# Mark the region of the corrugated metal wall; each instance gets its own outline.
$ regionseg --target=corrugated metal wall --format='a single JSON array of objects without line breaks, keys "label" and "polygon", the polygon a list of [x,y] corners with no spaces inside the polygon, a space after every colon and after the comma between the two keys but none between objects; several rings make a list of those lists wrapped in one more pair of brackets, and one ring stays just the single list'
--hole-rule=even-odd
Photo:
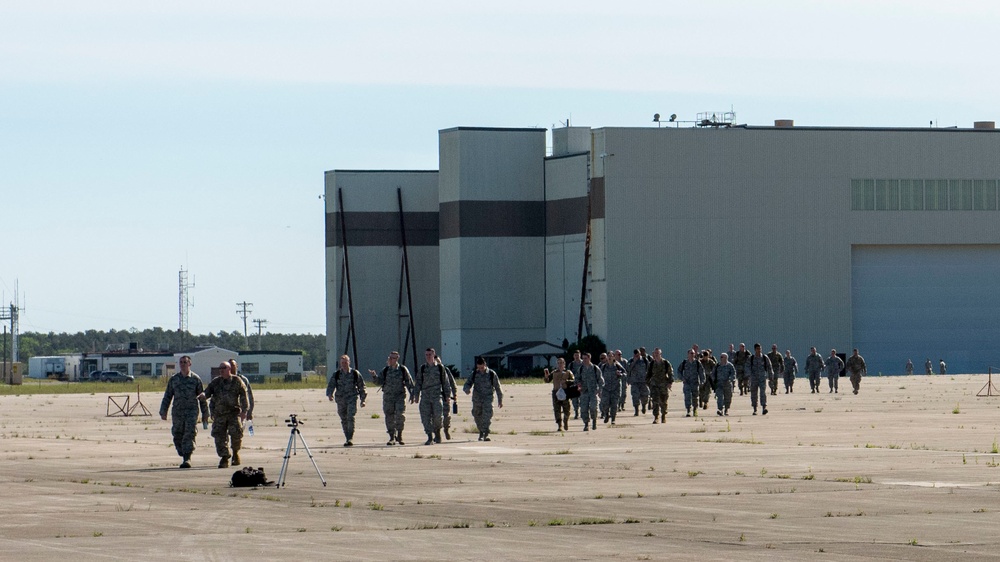
[{"label": "corrugated metal wall", "polygon": [[[377,216],[386,221],[382,228],[398,229],[398,210],[397,187],[402,190],[403,206],[405,213],[437,213],[438,176],[437,172],[333,171],[326,174],[326,205],[328,216],[339,212],[337,188],[343,188],[344,207],[348,217],[348,247],[359,357],[353,358],[355,366],[362,370],[382,368],[390,350],[404,351],[407,318],[400,318],[400,293],[402,250],[399,245],[365,245],[356,239],[362,229],[377,226],[360,222],[369,219],[364,213],[385,213]],[[440,345],[439,254],[437,245],[412,245],[419,233],[410,231],[417,225],[407,223],[408,251],[418,360],[422,358],[422,348]],[[348,315],[347,295],[343,273],[343,253],[341,247],[330,243],[330,234],[326,250],[327,290],[327,334],[328,372],[332,373],[347,341]],[[327,229],[339,229],[339,220],[327,220]],[[412,367],[411,351],[405,364]],[[405,291],[402,309],[407,310]]]},{"label": "corrugated metal wall", "polygon": [[732,342],[775,344],[803,356],[810,346],[844,349],[851,347],[851,247],[855,244],[979,244],[1000,242],[1000,214],[983,211],[851,211],[851,178],[1000,178],[1000,135],[966,131],[843,130],[750,128],[720,129],[635,129],[609,128],[595,130],[595,146],[608,155],[598,170],[604,175],[606,195],[605,245],[607,289],[608,343],[616,347],[662,345],[670,358],[679,357],[692,342],[718,350]]}]

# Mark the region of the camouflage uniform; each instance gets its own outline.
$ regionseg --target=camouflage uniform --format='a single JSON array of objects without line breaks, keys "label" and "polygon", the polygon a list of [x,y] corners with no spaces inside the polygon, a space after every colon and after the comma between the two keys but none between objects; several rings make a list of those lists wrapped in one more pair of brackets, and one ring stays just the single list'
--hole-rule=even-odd
[{"label": "camouflage uniform", "polygon": [[575,381],[573,373],[567,369],[551,371],[544,381],[553,383],[552,398],[553,410],[557,426],[557,431],[568,430],[568,423],[570,408],[570,404],[569,399],[560,400],[557,392],[561,389],[565,390],[570,385],[575,385]]},{"label": "camouflage uniform", "polygon": [[620,393],[618,405],[619,411],[623,411],[625,407],[627,395],[628,395],[627,368],[625,361],[618,361],[616,358],[615,362],[618,367],[621,374],[619,377],[620,387]]},{"label": "camouflage uniform", "polygon": [[637,359],[634,357],[629,360],[627,371],[627,381],[630,387],[633,407],[635,408],[635,416],[639,416],[639,409],[641,404],[642,413],[646,413],[647,405],[649,401],[649,388],[646,383],[646,373],[648,368],[649,362],[646,357],[641,356]]},{"label": "camouflage uniform", "polygon": [[337,404],[337,409],[347,443],[351,445],[355,429],[355,419],[357,411],[358,397],[363,404],[367,398],[364,380],[360,372],[356,369],[352,369],[347,373],[338,368],[329,378],[326,393],[327,397],[333,397]]},{"label": "camouflage uniform", "polygon": [[602,419],[605,423],[609,421],[614,425],[619,403],[621,388],[622,373],[617,362],[613,360],[607,363],[603,363],[598,366],[601,370],[604,382],[601,390],[600,409]]},{"label": "camouflage uniform", "polygon": [[947,372],[947,368],[946,364],[943,360],[939,360],[939,374],[944,376]]},{"label": "camouflage uniform", "polygon": [[783,358],[784,364],[784,386],[787,394],[788,393],[792,392],[795,378],[798,371],[797,368],[797,362],[794,356],[788,356]]},{"label": "camouflage uniform", "polygon": [[766,405],[767,387],[767,381],[773,374],[773,370],[769,359],[767,355],[758,356],[754,353],[747,362],[746,369],[749,374],[749,389],[753,410],[753,414],[756,415],[759,395],[759,401],[765,415],[767,411]]},{"label": "camouflage uniform", "polygon": [[442,427],[443,405],[443,398],[447,381],[446,370],[443,365],[426,363],[421,365],[414,379],[414,389],[415,395],[414,399],[419,401],[419,409],[424,430],[428,438],[428,445],[432,440],[440,443],[440,432]]},{"label": "camouflage uniform", "polygon": [[820,388],[820,384],[821,374],[824,370],[825,364],[819,353],[811,353],[807,358],[805,368],[805,370],[810,382],[811,392],[818,393]]},{"label": "camouflage uniform", "polygon": [[456,399],[457,391],[457,387],[455,379],[451,371],[446,367],[441,366],[446,376],[445,391],[442,397],[442,427],[447,439],[451,439],[450,433],[452,410],[451,403]]},{"label": "camouflage uniform", "polygon": [[690,361],[686,359],[679,365],[678,372],[678,377],[683,383],[683,388],[685,407],[689,417],[693,406],[695,415],[697,415],[698,404],[700,399],[700,389],[706,378],[704,368],[700,362],[696,359]]},{"label": "camouflage uniform", "polygon": [[254,405],[255,405],[253,391],[249,380],[246,376],[241,373],[235,374],[244,384],[246,388],[249,406],[247,412],[247,419],[252,421],[253,417]]},{"label": "camouflage uniform", "polygon": [[768,376],[768,381],[772,395],[776,395],[778,378],[784,371],[784,363],[782,354],[776,348],[767,354],[772,369]]},{"label": "camouflage uniform", "polygon": [[[570,361],[567,366],[567,369],[571,371],[576,379],[579,380],[579,373],[583,366],[582,360],[580,361]],[[574,419],[578,419],[579,415],[580,403],[581,397],[575,397],[571,399],[570,398],[574,413]]]},{"label": "camouflage uniform", "polygon": [[665,423],[669,393],[673,380],[673,371],[672,366],[669,361],[664,358],[659,361],[651,360],[647,368],[646,381],[650,394],[651,406],[654,419],[652,423],[656,424],[658,415],[661,422]]},{"label": "camouflage uniform", "polygon": [[914,367],[912,361],[908,359],[905,366],[906,375],[910,376],[913,375],[913,371]]},{"label": "camouflage uniform", "polygon": [[731,362],[724,365],[720,364],[715,367],[715,389],[718,412],[721,415],[728,415],[728,411],[731,405],[734,384],[736,381],[736,372],[735,367]]},{"label": "camouflage uniform", "polygon": [[713,355],[704,354],[700,360],[704,370],[705,376],[705,383],[701,385],[700,392],[700,396],[701,408],[707,409],[712,390],[715,388],[715,368],[718,362]]},{"label": "camouflage uniform", "polygon": [[175,448],[178,454],[187,462],[195,448],[198,415],[200,409],[202,420],[207,422],[209,415],[207,403],[199,398],[203,391],[203,383],[200,377],[192,371],[187,375],[178,372],[169,379],[160,407],[160,416],[165,417],[172,401],[174,406],[171,411],[172,423],[171,431]]},{"label": "camouflage uniform", "polygon": [[593,428],[596,429],[596,423],[598,408],[598,393],[605,383],[601,370],[597,365],[582,366],[576,380],[581,386],[580,407],[582,411],[582,418],[584,422],[584,431],[588,431],[588,426],[592,419]]},{"label": "camouflage uniform", "polygon": [[931,375],[933,374],[933,370],[932,363],[930,359],[927,359],[925,363],[925,374],[927,375]]},{"label": "camouflage uniform", "polygon": [[838,393],[838,385],[840,374],[844,367],[844,363],[838,356],[833,356],[827,359],[824,371],[828,379],[830,392],[834,393]]},{"label": "camouflage uniform", "polygon": [[731,358],[731,362],[733,363],[737,373],[737,379],[740,395],[744,395],[744,393],[749,392],[749,372],[746,367],[747,362],[752,354],[747,350],[741,350],[743,351],[737,350]]},{"label": "camouflage uniform", "polygon": [[404,365],[397,363],[396,367],[385,366],[380,373],[376,373],[373,377],[375,384],[381,385],[381,390],[383,394],[383,412],[385,419],[386,430],[390,437],[389,443],[398,442],[403,445],[402,432],[404,428],[407,393],[412,397],[413,393],[413,380],[408,370]]},{"label": "camouflage uniform", "polygon": [[468,394],[471,390],[472,404],[472,414],[479,434],[479,441],[489,441],[490,427],[493,414],[493,400],[495,392],[498,404],[501,408],[503,404],[503,391],[496,372],[488,368],[481,372],[476,369],[470,374],[463,386],[463,390]]},{"label": "camouflage uniform", "polygon": [[862,377],[866,372],[866,365],[864,359],[859,355],[853,355],[846,360],[846,367],[849,374],[851,383],[853,387],[853,393],[858,394]]},{"label": "camouflage uniform", "polygon": [[233,458],[237,456],[240,449],[243,432],[240,415],[248,411],[249,405],[246,388],[240,378],[231,376],[227,379],[221,375],[211,381],[205,391],[205,397],[211,399],[210,406],[212,418],[212,427],[211,434],[215,440],[217,453],[221,460],[220,467],[227,466],[230,458],[230,443]]}]

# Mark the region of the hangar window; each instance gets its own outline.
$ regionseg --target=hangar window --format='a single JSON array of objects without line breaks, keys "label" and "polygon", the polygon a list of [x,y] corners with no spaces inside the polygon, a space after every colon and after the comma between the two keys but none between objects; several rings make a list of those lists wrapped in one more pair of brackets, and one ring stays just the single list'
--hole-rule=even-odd
[{"label": "hangar window", "polygon": [[997,210],[997,180],[973,180],[973,208],[976,210]]},{"label": "hangar window", "polygon": [[972,206],[973,185],[971,180],[949,180],[949,206],[950,210],[972,210]]},{"label": "hangar window", "polygon": [[243,374],[259,374],[259,363],[250,363],[249,362],[241,364],[241,369]]},{"label": "hangar window", "polygon": [[878,210],[899,210],[899,180],[875,180],[875,208]]},{"label": "hangar window", "polygon": [[925,192],[925,200],[926,210],[948,210],[948,199],[949,193],[947,180],[925,180],[924,184]]},{"label": "hangar window", "polygon": [[875,180],[868,179],[862,180],[852,180],[852,210],[875,210]]},{"label": "hangar window", "polygon": [[133,376],[152,376],[152,363],[134,363],[133,366]]},{"label": "hangar window", "polygon": [[923,180],[905,180],[900,180],[899,186],[900,200],[900,210],[923,210]]},{"label": "hangar window", "polygon": [[288,362],[274,362],[270,364],[270,374],[284,374],[288,373]]},{"label": "hangar window", "polygon": [[128,363],[110,363],[107,370],[116,371],[123,374],[128,374]]},{"label": "hangar window", "polygon": [[942,179],[851,179],[851,210],[954,210],[1000,210],[1000,180]]}]

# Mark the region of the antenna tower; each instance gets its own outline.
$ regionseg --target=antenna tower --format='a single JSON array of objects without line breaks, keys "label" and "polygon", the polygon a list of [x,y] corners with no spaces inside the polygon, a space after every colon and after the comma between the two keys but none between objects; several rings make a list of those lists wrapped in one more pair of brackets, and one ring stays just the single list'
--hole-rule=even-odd
[{"label": "antenna tower", "polygon": [[178,303],[179,311],[179,325],[178,330],[182,335],[189,331],[188,319],[189,317],[189,308],[191,304],[189,296],[188,289],[195,287],[194,282],[188,283],[188,272],[181,266],[179,273],[179,299]]}]

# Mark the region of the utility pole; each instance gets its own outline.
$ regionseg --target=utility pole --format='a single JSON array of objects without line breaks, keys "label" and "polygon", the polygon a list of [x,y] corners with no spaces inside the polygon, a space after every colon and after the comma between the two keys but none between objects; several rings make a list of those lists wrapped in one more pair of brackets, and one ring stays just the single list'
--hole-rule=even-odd
[{"label": "utility pole", "polygon": [[265,319],[255,319],[251,321],[257,325],[258,332],[257,349],[259,352],[261,349],[262,328],[269,322]]},{"label": "utility pole", "polygon": [[[0,309],[0,321],[10,321],[12,338],[12,362],[18,362],[18,352],[19,314],[20,310],[16,303],[11,303],[7,310]],[[17,298],[15,292],[15,299]]]},{"label": "utility pole", "polygon": [[236,303],[237,308],[237,315],[240,316],[243,321],[244,326],[245,348],[249,350],[247,324],[247,320],[252,312],[253,303],[249,303],[245,301],[241,303]]}]

